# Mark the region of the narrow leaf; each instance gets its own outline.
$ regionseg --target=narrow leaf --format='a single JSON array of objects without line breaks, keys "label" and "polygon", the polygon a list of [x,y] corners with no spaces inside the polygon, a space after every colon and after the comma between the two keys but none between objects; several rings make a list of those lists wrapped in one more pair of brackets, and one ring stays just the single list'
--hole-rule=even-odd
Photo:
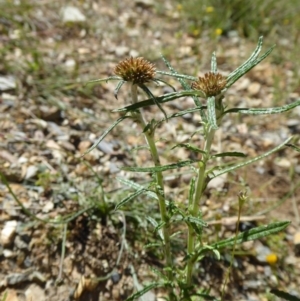
[{"label": "narrow leaf", "polygon": [[164,280],[166,281],[168,280],[166,276],[167,275],[165,275],[159,270],[154,267],[150,267],[151,271],[156,274],[159,278]]},{"label": "narrow leaf", "polygon": [[300,105],[300,99],[290,104],[279,107],[267,108],[235,108],[225,111],[225,114],[230,113],[238,113],[252,115],[256,115],[275,114],[282,113],[290,110]]},{"label": "narrow leaf", "polygon": [[208,224],[201,219],[200,219],[196,217],[190,216],[188,216],[184,219],[188,222],[193,223],[199,225],[203,227],[207,227]]},{"label": "narrow leaf", "polygon": [[273,288],[270,292],[280,298],[283,298],[284,300],[293,301],[300,301],[300,298],[297,297],[286,292],[280,290],[274,289]]},{"label": "narrow leaf", "polygon": [[[174,114],[168,115],[168,119],[179,117],[183,116],[183,115],[196,112],[201,111],[202,111],[208,107],[204,106],[199,106],[201,107],[197,107],[189,109],[175,113]],[[159,121],[156,123],[159,124],[165,121],[165,119],[163,119]]]},{"label": "narrow leaf", "polygon": [[135,189],[133,190],[138,190],[145,189],[145,193],[147,196],[153,199],[158,200],[157,194],[152,191],[147,189],[146,190],[145,187],[139,184],[128,179],[123,178],[119,177],[116,177],[117,180],[121,183],[129,187]]},{"label": "narrow leaf", "polygon": [[115,210],[117,210],[122,206],[129,202],[130,201],[134,199],[140,195],[147,190],[145,189],[141,189],[133,193],[127,197],[122,200],[116,205]]},{"label": "narrow leaf", "polygon": [[166,222],[160,222],[155,229],[155,232],[160,231],[166,224]]},{"label": "narrow leaf", "polygon": [[156,232],[157,231],[162,241],[164,241],[164,238],[163,233],[161,229],[157,229],[159,228],[159,225],[157,221],[153,218],[149,216],[147,216],[146,219],[151,223],[154,228],[154,232]]},{"label": "narrow leaf", "polygon": [[264,37],[260,36],[258,42],[258,43],[254,51],[251,55],[242,65],[232,72],[231,72],[227,78],[227,82],[228,81],[232,80],[230,79],[237,75],[240,71],[242,69],[246,66],[252,61],[255,60],[261,50],[263,42],[263,38]]},{"label": "narrow leaf", "polygon": [[[216,170],[214,169],[210,178],[211,179],[215,178],[225,173],[227,173],[240,168],[248,165],[258,161],[274,153],[279,150],[287,144],[292,138],[293,137],[291,137],[287,139],[282,143],[271,150],[261,155],[246,161],[239,163],[235,165],[231,166],[218,170]],[[209,174],[212,171],[208,171]]]},{"label": "narrow leaf", "polygon": [[170,234],[170,239],[172,239],[176,237],[176,236],[181,234],[184,232],[182,231],[176,231],[176,232],[171,235]]},{"label": "narrow leaf", "polygon": [[151,91],[146,85],[142,84],[140,84],[139,87],[146,93],[148,97],[152,98],[154,102],[158,107],[164,115],[166,120],[167,120],[167,115],[166,113],[159,102],[158,102],[156,98]]},{"label": "narrow leaf", "polygon": [[190,179],[192,180],[190,182],[189,197],[189,206],[192,206],[194,193],[195,191],[195,177],[194,177]]},{"label": "narrow leaf", "polygon": [[158,225],[158,222],[153,218],[151,216],[147,216],[146,218],[153,226],[155,229]]},{"label": "narrow leaf", "polygon": [[219,250],[223,248],[233,246],[236,242],[236,244],[240,244],[244,242],[259,239],[267,236],[273,234],[277,233],[285,229],[290,223],[290,221],[280,221],[282,222],[277,222],[262,226],[253,228],[240,234],[236,237],[235,236],[215,243],[210,246]]},{"label": "narrow leaf", "polygon": [[201,246],[197,245],[195,249],[196,251],[190,254],[187,254],[183,260],[189,260],[189,259],[193,262],[195,262],[201,260],[207,252],[213,252],[217,259],[220,260],[220,254],[218,250],[210,245],[205,245]]},{"label": "narrow leaf", "polygon": [[199,153],[206,154],[206,152],[200,149],[195,146],[192,145],[188,143],[181,143],[179,144],[178,144],[171,148],[172,149],[174,149],[178,147],[182,147],[195,152]]},{"label": "narrow leaf", "polygon": [[135,293],[125,300],[128,301],[132,301],[140,297],[149,291],[155,288],[157,288],[163,286],[161,283],[157,282],[154,282],[146,286],[141,290]]},{"label": "narrow leaf", "polygon": [[155,82],[159,83],[160,82],[170,87],[170,89],[171,87],[173,91],[176,92],[176,90],[171,84],[164,80],[160,79],[155,79]]},{"label": "narrow leaf", "polygon": [[118,84],[114,91],[114,95],[117,100],[119,98],[117,96],[120,89],[123,85],[124,85],[125,81],[121,80]]},{"label": "narrow leaf", "polygon": [[120,169],[127,171],[140,172],[160,172],[173,169],[182,168],[180,167],[188,166],[196,162],[202,161],[200,160],[185,160],[187,161],[182,161],[180,162],[167,165],[152,167],[124,167]]},{"label": "narrow leaf", "polygon": [[211,72],[213,73],[217,73],[217,63],[216,54],[217,53],[213,52],[211,60]]},{"label": "narrow leaf", "polygon": [[208,117],[208,121],[211,127],[216,130],[218,127],[216,118],[215,103],[215,98],[214,96],[207,98],[207,105]]},{"label": "narrow leaf", "polygon": [[118,76],[111,76],[106,78],[101,79],[93,80],[87,82],[86,85],[91,83],[104,82],[104,81],[107,82],[110,80],[121,80],[123,79]]},{"label": "narrow leaf", "polygon": [[[191,96],[196,96],[205,97],[205,96],[202,91],[198,90],[190,90],[186,91],[183,91],[173,92],[166,94],[163,95],[159,97],[156,97],[156,101],[160,103],[163,103],[171,101],[182,97]],[[148,106],[154,105],[155,103],[154,99],[151,97],[149,99],[132,104],[122,108],[113,110],[112,112],[126,112],[139,109]],[[201,105],[200,103],[199,108]]]},{"label": "narrow leaf", "polygon": [[195,81],[197,80],[197,77],[195,77],[183,74],[180,74],[176,72],[173,72],[159,71],[160,70],[156,71],[156,73],[169,76],[174,77],[178,79],[182,79],[186,80]]},{"label": "narrow leaf", "polygon": [[160,243],[156,242],[158,243],[149,243],[143,246],[143,248],[147,249],[154,248],[162,247],[162,242]]},{"label": "narrow leaf", "polygon": [[232,85],[240,78],[249,71],[257,65],[263,60],[271,53],[275,46],[276,45],[274,45],[265,52],[262,56],[255,60],[256,61],[251,62],[243,68],[240,71],[237,75],[230,80],[227,79],[226,89],[227,88],[228,88]]},{"label": "narrow leaf", "polygon": [[114,126],[115,127],[126,118],[130,118],[132,116],[122,116],[113,123],[99,138],[82,156],[81,154],[81,157],[85,156],[87,154],[97,147],[98,144],[106,137],[109,132],[113,130]]},{"label": "narrow leaf", "polygon": [[295,151],[300,152],[300,148],[296,146],[293,144],[286,144],[286,146],[290,147],[295,150]]},{"label": "narrow leaf", "polygon": [[217,154],[216,154],[211,157],[229,157],[227,156],[232,157],[247,157],[247,155],[243,153],[239,152],[225,152]]}]

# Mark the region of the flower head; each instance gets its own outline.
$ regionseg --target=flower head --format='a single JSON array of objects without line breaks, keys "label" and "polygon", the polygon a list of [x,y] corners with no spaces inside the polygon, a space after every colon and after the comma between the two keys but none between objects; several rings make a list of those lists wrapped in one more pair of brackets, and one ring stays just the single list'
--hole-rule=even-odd
[{"label": "flower head", "polygon": [[114,69],[114,73],[118,76],[122,78],[124,81],[131,82],[134,84],[142,84],[146,83],[155,79],[155,70],[156,70],[153,64],[146,60],[142,57],[138,57],[136,58],[130,57],[118,63]]},{"label": "flower head", "polygon": [[199,90],[203,91],[208,97],[218,95],[225,87],[227,82],[225,77],[219,73],[217,73],[209,72],[204,75],[204,77],[200,77],[199,76],[198,81],[192,83],[192,89]]}]

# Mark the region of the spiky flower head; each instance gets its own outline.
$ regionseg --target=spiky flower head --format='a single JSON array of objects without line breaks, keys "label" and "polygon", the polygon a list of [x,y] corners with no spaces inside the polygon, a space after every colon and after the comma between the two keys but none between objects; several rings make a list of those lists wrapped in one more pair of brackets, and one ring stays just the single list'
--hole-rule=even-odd
[{"label": "spiky flower head", "polygon": [[208,72],[210,73],[205,73],[203,77],[199,77],[197,81],[192,83],[192,89],[199,90],[203,91],[206,95],[208,97],[215,96],[219,94],[225,87],[227,82],[225,77],[219,73],[218,73]]},{"label": "spiky flower head", "polygon": [[120,76],[124,81],[131,82],[134,84],[143,84],[150,81],[154,79],[155,74],[155,70],[156,70],[153,64],[146,60],[142,57],[138,57],[136,58],[130,57],[118,63],[114,69],[114,73],[118,76]]}]

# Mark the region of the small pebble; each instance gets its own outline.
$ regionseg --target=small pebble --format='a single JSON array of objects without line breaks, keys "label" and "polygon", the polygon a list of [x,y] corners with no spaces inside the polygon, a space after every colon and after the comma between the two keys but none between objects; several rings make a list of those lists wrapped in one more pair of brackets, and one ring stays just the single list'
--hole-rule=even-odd
[{"label": "small pebble", "polygon": [[16,232],[17,225],[17,221],[13,220],[11,221],[7,221],[4,226],[1,232],[1,238],[0,236],[1,243],[3,246],[7,246],[11,244],[13,241],[15,232]]}]

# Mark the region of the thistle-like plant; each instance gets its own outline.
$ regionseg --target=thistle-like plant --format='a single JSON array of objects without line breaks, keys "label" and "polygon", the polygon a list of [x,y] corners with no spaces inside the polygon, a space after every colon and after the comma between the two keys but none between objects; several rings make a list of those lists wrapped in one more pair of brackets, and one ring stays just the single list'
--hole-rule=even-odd
[{"label": "thistle-like plant", "polygon": [[[254,158],[246,159],[244,154],[239,152],[225,152],[218,154],[214,154],[211,149],[216,130],[220,127],[224,116],[236,113],[254,115],[276,114],[287,111],[299,105],[300,100],[281,107],[267,108],[227,108],[224,104],[224,98],[227,90],[241,77],[267,57],[272,51],[274,46],[267,50],[263,55],[259,56],[262,46],[262,36],[256,48],[248,60],[226,77],[218,73],[215,53],[212,56],[210,72],[199,78],[184,74],[177,73],[166,59],[161,57],[170,71],[156,71],[155,66],[142,58],[129,58],[122,61],[114,68],[115,75],[99,81],[120,80],[115,91],[115,96],[126,81],[131,85],[132,104],[113,111],[122,114],[103,134],[88,151],[89,152],[98,145],[114,127],[127,118],[132,118],[140,125],[149,149],[153,162],[153,167],[123,167],[127,171],[142,173],[152,173],[155,182],[144,185],[123,178],[119,180],[125,185],[129,186],[133,192],[116,205],[116,210],[136,198],[141,198],[145,195],[158,202],[161,217],[159,221],[149,216],[149,220],[160,234],[160,241],[156,244],[160,245],[164,252],[165,266],[163,270],[157,273],[157,281],[145,286],[143,290],[134,293],[128,300],[134,300],[153,288],[164,287],[168,292],[167,299],[171,301],[188,300],[216,299],[204,292],[199,292],[193,285],[193,275],[195,264],[209,253],[213,253],[218,259],[220,250],[226,247],[232,247],[243,242],[261,238],[284,229],[289,225],[289,221],[277,222],[257,227],[227,239],[218,241],[208,245],[203,242],[203,232],[207,224],[202,218],[200,210],[203,203],[203,195],[208,183],[213,179],[223,174],[233,171],[262,159],[286,146],[291,141],[290,137],[279,145],[265,153]],[[176,145],[175,147],[183,147],[191,152],[197,152],[201,157],[197,160],[187,160],[161,165],[159,155],[155,141],[155,131],[157,126],[172,118],[177,118],[189,113],[199,113],[202,119],[201,127],[204,145],[194,146],[184,143]],[[164,171],[180,168],[184,166],[190,166],[195,173],[190,182],[188,204],[186,210],[182,210],[165,192]],[[174,253],[171,247],[172,231],[172,224],[179,221],[185,224],[187,230],[186,255],[184,259],[184,268],[177,266],[173,257]],[[150,81],[167,83],[157,75],[173,77],[181,83],[183,89],[160,96],[154,96],[147,85]],[[172,114],[167,116],[162,107],[163,103],[176,100],[188,96],[194,99],[195,107]],[[157,122],[153,119],[149,122],[145,119],[142,108],[156,104],[164,113],[165,117]],[[229,156],[238,158],[236,163],[229,166],[215,161],[216,157],[227,157]],[[239,213],[248,197],[242,192],[238,197]],[[138,86],[142,89],[149,98],[138,102]],[[194,295],[196,299],[192,299]]]}]

